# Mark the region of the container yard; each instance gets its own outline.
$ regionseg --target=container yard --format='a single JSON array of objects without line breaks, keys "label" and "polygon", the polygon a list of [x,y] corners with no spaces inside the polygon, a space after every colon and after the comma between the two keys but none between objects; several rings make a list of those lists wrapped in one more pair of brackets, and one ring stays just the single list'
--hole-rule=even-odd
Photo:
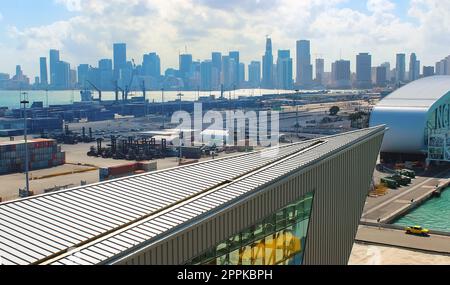
[{"label": "container yard", "polygon": [[61,151],[61,147],[57,145],[56,140],[46,139],[32,139],[26,145],[24,140],[5,142],[0,142],[0,174],[5,174],[25,171],[25,149],[28,145],[29,157],[29,166],[30,170],[34,170],[52,167],[65,164],[65,153]]},{"label": "container yard", "polygon": [[99,181],[104,181],[132,175],[145,173],[157,170],[157,161],[153,162],[142,162],[126,164],[104,168],[99,168]]}]

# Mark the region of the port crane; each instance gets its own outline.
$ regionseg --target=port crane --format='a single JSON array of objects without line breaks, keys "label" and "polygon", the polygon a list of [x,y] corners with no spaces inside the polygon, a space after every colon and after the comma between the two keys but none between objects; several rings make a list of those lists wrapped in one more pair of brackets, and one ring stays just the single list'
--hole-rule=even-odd
[{"label": "port crane", "polygon": [[101,89],[100,89],[94,84],[90,81],[91,80],[86,79],[86,82],[90,84],[92,87],[93,88],[98,92],[98,101],[101,102],[102,100],[102,93]]}]

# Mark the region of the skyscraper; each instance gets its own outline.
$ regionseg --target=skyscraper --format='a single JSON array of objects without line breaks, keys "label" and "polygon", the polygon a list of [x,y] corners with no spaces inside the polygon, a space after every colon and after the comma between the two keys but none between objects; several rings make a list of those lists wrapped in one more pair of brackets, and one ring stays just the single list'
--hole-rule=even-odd
[{"label": "skyscraper", "polygon": [[222,54],[219,52],[212,52],[211,58],[212,60],[212,87],[213,90],[217,90],[220,89],[221,80],[222,64]]},{"label": "skyscraper", "polygon": [[239,68],[240,70],[240,56],[238,51],[231,51],[230,53],[229,51],[229,56],[234,62],[234,67],[233,74],[232,85],[236,87],[237,88],[239,87],[240,79]]},{"label": "skyscraper", "polygon": [[356,79],[357,87],[360,88],[364,89],[371,88],[372,84],[372,73],[371,68],[372,68],[371,64],[372,60],[371,55],[368,53],[361,53],[357,55],[356,60]]},{"label": "skyscraper", "polygon": [[240,63],[239,66],[239,87],[240,87],[244,84],[245,80],[245,65],[244,63]]},{"label": "skyscraper", "polygon": [[251,88],[256,88],[260,87],[261,83],[261,63],[258,61],[251,61],[251,62],[248,67],[248,78]]},{"label": "skyscraper", "polygon": [[188,81],[188,79],[192,70],[192,55],[190,54],[180,54],[179,59],[179,69],[181,78],[185,81],[185,85],[187,85]]},{"label": "skyscraper", "polygon": [[287,90],[289,90],[293,88],[293,82],[292,63],[292,59],[290,56],[290,51],[288,50],[279,50],[278,52],[277,67],[277,88]]},{"label": "skyscraper", "polygon": [[406,55],[402,53],[403,54],[397,54],[396,57],[396,81],[397,83],[402,82],[404,82],[406,77],[405,75],[406,73]]},{"label": "skyscraper", "polygon": [[346,89],[351,88],[351,76],[350,65],[350,61],[344,60],[338,60],[332,64],[332,73],[333,87],[335,88],[342,89]]},{"label": "skyscraper", "polygon": [[423,76],[426,77],[433,76],[435,72],[433,66],[423,66]]},{"label": "skyscraper", "polygon": [[415,53],[412,53],[410,56],[409,75],[409,80],[412,81],[419,79],[420,73],[420,63],[417,59],[417,57]]},{"label": "skyscraper", "polygon": [[122,69],[126,69],[127,67],[127,48],[125,43],[116,43],[114,44],[113,45],[113,50],[114,70],[114,78],[115,80],[119,80],[121,72]]},{"label": "skyscraper", "polygon": [[385,62],[380,65],[380,66],[385,68],[386,70],[386,81],[389,82],[391,81],[393,76],[391,70],[391,66],[389,62]]},{"label": "skyscraper", "polygon": [[232,74],[233,60],[228,56],[223,56],[222,59],[222,63],[221,82],[225,90],[230,90],[232,86]]},{"label": "skyscraper", "polygon": [[55,65],[55,78],[54,87],[58,89],[69,89],[70,87],[70,64],[66,62],[62,61],[58,61]]},{"label": "skyscraper", "polygon": [[51,51],[50,49],[50,82],[51,86],[55,86],[56,84],[56,71],[57,73],[56,66],[57,64],[60,60],[60,55],[58,50],[56,50],[52,49]]},{"label": "skyscraper", "polygon": [[151,76],[155,78],[159,78],[161,74],[161,67],[160,58],[157,54],[153,52],[154,53],[145,54],[143,57],[142,70],[143,68],[143,74],[147,76]]},{"label": "skyscraper", "polygon": [[98,62],[99,76],[99,80],[100,88],[103,90],[112,90],[113,88],[113,64],[111,59],[102,59]]},{"label": "skyscraper", "polygon": [[384,66],[378,66],[380,67],[376,67],[376,85],[380,87],[385,87],[387,82],[386,83],[387,74],[386,76],[387,68]]},{"label": "skyscraper", "polygon": [[435,70],[435,74],[438,75],[450,75],[450,56],[447,56],[447,57],[443,59],[436,63]]},{"label": "skyscraper", "polygon": [[210,60],[206,60],[202,62],[201,63],[200,67],[201,81],[200,86],[201,90],[208,91],[212,90],[212,61]]},{"label": "skyscraper", "polygon": [[263,88],[271,89],[274,87],[273,80],[273,60],[272,47],[272,43],[271,38],[267,38],[266,43],[266,47],[265,54],[262,59],[263,65],[262,84],[261,84]]},{"label": "skyscraper", "polygon": [[47,61],[46,57],[41,57],[40,60],[40,85],[43,87],[47,87],[48,85],[48,76],[47,65]]},{"label": "skyscraper", "polygon": [[296,84],[301,87],[307,87],[311,85],[312,81],[312,71],[311,58],[310,45],[310,41],[306,40],[300,40],[296,42],[297,56],[297,67]]},{"label": "skyscraper", "polygon": [[317,84],[321,85],[324,84],[324,72],[325,74],[324,65],[324,59],[320,58],[317,58],[315,61],[315,69],[316,77],[315,79]]},{"label": "skyscraper", "polygon": [[90,85],[87,82],[88,79],[90,66],[87,64],[80,64],[77,69],[78,75],[78,84],[80,87],[81,88],[86,88]]}]

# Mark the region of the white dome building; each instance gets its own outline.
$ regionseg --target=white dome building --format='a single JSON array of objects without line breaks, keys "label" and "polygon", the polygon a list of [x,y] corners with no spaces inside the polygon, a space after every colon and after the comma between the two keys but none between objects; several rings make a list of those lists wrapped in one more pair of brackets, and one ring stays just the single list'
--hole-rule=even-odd
[{"label": "white dome building", "polygon": [[381,149],[382,157],[394,157],[405,160],[414,159],[421,157],[439,161],[450,161],[450,83],[450,76],[432,76],[415,81],[395,91],[383,99],[373,110],[370,120],[370,126],[385,125],[389,128],[385,135]]}]

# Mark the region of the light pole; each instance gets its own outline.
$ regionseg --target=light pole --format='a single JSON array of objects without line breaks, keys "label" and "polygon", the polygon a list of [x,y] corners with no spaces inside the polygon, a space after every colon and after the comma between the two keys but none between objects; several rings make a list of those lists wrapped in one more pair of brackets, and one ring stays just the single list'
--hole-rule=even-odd
[{"label": "light pole", "polygon": [[[181,123],[180,125],[179,136],[179,162],[183,161],[182,160],[182,143],[183,135],[181,127]],[[184,96],[181,92],[177,94],[177,95],[179,99],[179,109],[180,113],[182,111],[182,107],[181,103],[182,101],[182,97]]]},{"label": "light pole", "polygon": [[162,122],[163,120],[162,128],[165,129],[165,120],[164,105],[164,88],[161,88],[162,104]]},{"label": "light pole", "polygon": [[23,106],[24,128],[24,132],[25,150],[25,167],[26,185],[26,189],[25,197],[29,196],[30,191],[29,184],[29,158],[28,151],[27,130],[27,121],[26,108],[28,103],[29,105],[28,97],[28,93],[27,92],[23,92],[20,94],[24,96],[22,97],[20,103],[24,105]]},{"label": "light pole", "polygon": [[297,135],[299,131],[299,113],[298,113],[299,111],[297,101],[299,95],[299,91],[298,89],[294,90],[296,91],[296,97],[294,101],[294,102],[296,106],[296,121]]}]

